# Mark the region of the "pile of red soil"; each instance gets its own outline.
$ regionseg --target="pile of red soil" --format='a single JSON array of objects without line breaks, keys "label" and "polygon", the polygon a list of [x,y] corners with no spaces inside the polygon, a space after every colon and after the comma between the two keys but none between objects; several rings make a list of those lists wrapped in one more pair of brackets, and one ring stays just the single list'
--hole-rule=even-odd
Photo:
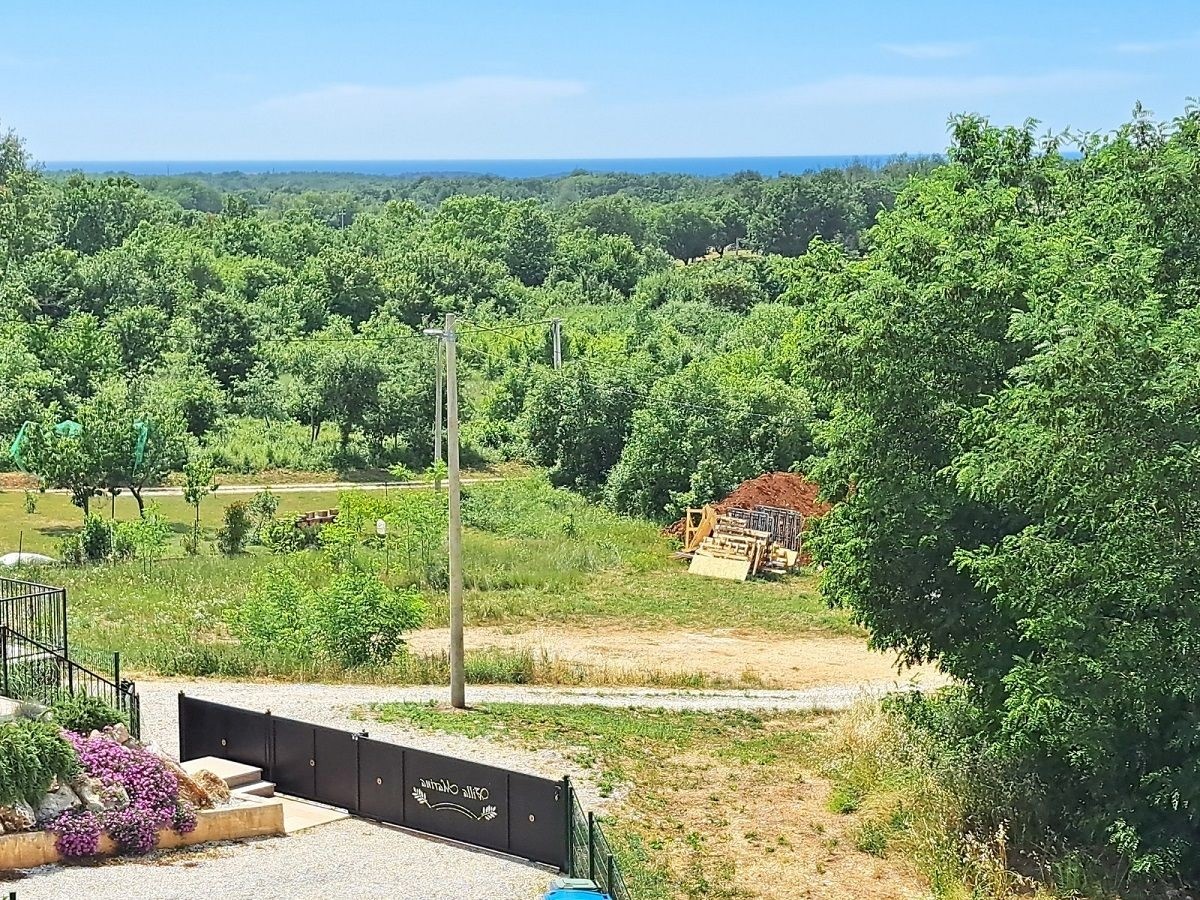
[{"label": "pile of red soil", "polygon": [[[818,499],[819,487],[802,476],[791,473],[768,473],[741,484],[725,498],[712,504],[719,514],[731,508],[751,509],[757,506],[768,506],[795,510],[801,513],[805,520],[821,516],[829,510],[829,505]],[[683,537],[686,519],[681,519],[664,529],[664,534]]]}]

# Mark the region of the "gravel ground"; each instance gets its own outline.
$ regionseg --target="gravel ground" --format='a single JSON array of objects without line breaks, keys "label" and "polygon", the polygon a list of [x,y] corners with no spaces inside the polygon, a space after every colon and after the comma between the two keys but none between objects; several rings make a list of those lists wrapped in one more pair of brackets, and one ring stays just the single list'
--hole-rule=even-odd
[{"label": "gravel ground", "polygon": [[431,900],[482,900],[488,898],[531,900],[541,896],[553,875],[545,870],[488,853],[472,850],[352,818],[287,836],[237,844],[205,845],[190,850],[156,853],[143,859],[124,859],[93,866],[49,866],[33,870],[17,882],[0,882],[0,890],[16,890],[20,900],[66,900],[72,898],[139,900],[321,900],[328,898]]},{"label": "gravel ground", "polygon": [[[404,898],[408,900],[531,900],[541,895],[552,876],[546,870],[511,859],[351,818],[285,837],[234,844],[213,845],[90,866],[51,866],[31,871],[2,890],[16,888],[21,900],[86,897],[137,900],[192,900],[208,896],[237,900],[273,900],[277,898]],[[555,751],[526,751],[492,742],[356,718],[355,709],[369,703],[443,701],[445,688],[175,680],[140,682],[145,739],[177,753],[177,695],[181,691],[195,697],[336,727],[370,731],[372,736],[430,751],[555,778],[570,773],[585,807],[600,808],[604,805],[589,774]],[[891,680],[790,691],[692,691],[641,689],[578,689],[494,686],[471,687],[467,698],[473,703],[508,702],[702,710],[804,710],[845,708],[858,700],[908,686]]]}]

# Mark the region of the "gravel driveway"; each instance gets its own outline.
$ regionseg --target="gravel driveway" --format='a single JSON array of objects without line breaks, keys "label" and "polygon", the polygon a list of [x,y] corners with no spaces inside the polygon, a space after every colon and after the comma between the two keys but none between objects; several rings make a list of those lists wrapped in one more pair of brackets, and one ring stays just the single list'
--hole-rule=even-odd
[{"label": "gravel driveway", "polygon": [[529,900],[542,896],[552,876],[548,871],[489,853],[471,850],[364,821],[351,819],[320,826],[287,837],[264,839],[239,844],[205,845],[189,850],[156,853],[142,859],[124,859],[93,866],[49,866],[31,871],[25,878],[11,883],[0,882],[4,891],[16,889],[19,900],[65,900],[69,898],[95,898],[101,900],[298,900],[403,898],[407,900],[482,900],[486,898]]}]

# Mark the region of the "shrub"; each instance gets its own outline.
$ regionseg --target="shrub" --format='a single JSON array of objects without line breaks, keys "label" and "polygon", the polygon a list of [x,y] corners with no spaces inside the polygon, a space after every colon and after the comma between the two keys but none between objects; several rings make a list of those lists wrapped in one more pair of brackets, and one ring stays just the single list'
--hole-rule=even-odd
[{"label": "shrub", "polygon": [[315,652],[346,667],[389,661],[402,644],[402,633],[419,625],[426,609],[419,593],[414,589],[394,590],[369,573],[354,571],[336,576],[324,590],[316,591],[287,570],[271,573],[252,590],[242,603],[232,608],[227,617],[233,632],[250,651],[266,656],[281,654],[293,658],[306,658]]},{"label": "shrub", "polygon": [[83,546],[79,534],[72,534],[61,537],[57,543],[57,553],[60,560],[68,565],[82,565],[84,561]]},{"label": "shrub", "polygon": [[262,529],[275,519],[280,502],[279,497],[267,488],[254,494],[248,506],[248,511],[253,520],[255,537],[258,542],[262,543]]},{"label": "shrub", "polygon": [[109,553],[112,547],[112,530],[109,524],[100,515],[90,514],[85,517],[82,530],[79,536],[83,559],[87,561],[95,561],[104,559]]},{"label": "shrub", "polygon": [[53,719],[62,729],[83,734],[120,723],[128,724],[128,718],[124,713],[112,707],[101,699],[84,693],[76,693],[62,697],[52,705]]},{"label": "shrub", "polygon": [[303,529],[297,526],[297,516],[279,518],[273,518],[263,523],[258,530],[258,539],[260,544],[276,553],[289,553],[315,546],[319,543],[318,531],[314,529]]},{"label": "shrub", "polygon": [[26,514],[32,515],[37,512],[38,501],[37,497],[33,492],[26,490],[24,493],[24,510]]},{"label": "shrub", "polygon": [[34,805],[44,796],[54,778],[70,778],[78,771],[79,762],[71,745],[62,735],[55,724],[32,720],[19,720],[0,725],[0,805],[9,805],[21,799]]},{"label": "shrub", "polygon": [[116,522],[111,524],[111,558],[122,560],[133,558],[136,554],[138,537],[138,522]]},{"label": "shrub", "polygon": [[335,578],[329,587],[317,595],[309,624],[324,648],[326,655],[348,667],[369,663],[381,663],[390,660],[402,643],[402,632],[419,626],[424,614],[424,604],[416,589],[396,590],[388,587],[372,574],[353,572]]},{"label": "shrub", "polygon": [[264,656],[281,655],[293,658],[301,658],[312,653],[313,636],[309,633],[307,611],[312,605],[312,588],[303,582],[292,571],[276,570],[261,580],[249,593],[240,604],[231,607],[227,617],[232,630],[244,646],[252,652]]},{"label": "shrub", "polygon": [[229,504],[224,511],[224,522],[217,534],[217,544],[223,554],[232,555],[242,552],[251,535],[254,526],[249,513],[249,505],[244,501],[236,501]]}]

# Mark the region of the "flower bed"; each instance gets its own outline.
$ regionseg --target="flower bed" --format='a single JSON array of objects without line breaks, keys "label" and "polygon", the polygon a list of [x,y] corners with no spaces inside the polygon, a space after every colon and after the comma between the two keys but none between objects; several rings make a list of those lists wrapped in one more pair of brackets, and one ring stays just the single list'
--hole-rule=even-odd
[{"label": "flower bed", "polygon": [[[239,800],[228,806],[199,811],[195,830],[183,835],[169,828],[161,830],[157,836],[157,849],[171,849],[214,841],[243,839],[284,834],[283,805],[278,798],[258,800]],[[56,850],[57,836],[47,830],[0,835],[0,871],[25,869],[70,860]],[[121,850],[113,839],[106,834],[100,836],[95,856],[113,856]]]},{"label": "flower bed", "polygon": [[0,773],[30,769],[29,777],[0,779],[7,805],[0,806],[0,869],[28,867],[65,859],[79,859],[115,853],[141,855],[160,847],[173,847],[206,841],[283,833],[282,803],[232,799],[222,780],[208,772],[192,778],[173,760],[151,746],[142,745],[120,724],[84,735],[55,728],[52,723],[27,721],[1,724]]}]

